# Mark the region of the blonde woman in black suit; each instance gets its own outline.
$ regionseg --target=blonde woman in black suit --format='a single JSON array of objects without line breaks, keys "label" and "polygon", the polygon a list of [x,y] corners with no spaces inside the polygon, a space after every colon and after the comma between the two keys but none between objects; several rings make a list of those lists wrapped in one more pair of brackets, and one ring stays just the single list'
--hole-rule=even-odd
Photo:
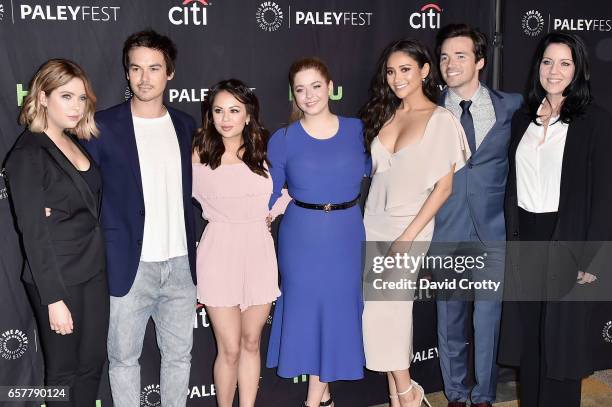
[{"label": "blonde woman in black suit", "polygon": [[99,134],[93,119],[95,108],[95,95],[83,70],[73,62],[62,59],[53,59],[44,63],[33,78],[19,118],[26,128],[17,141],[6,163],[11,199],[26,258],[23,279],[37,320],[45,364],[45,384],[51,386],[70,386],[70,403],[59,401],[46,401],[47,407],[62,406],[94,407],[99,383],[106,356],[106,341],[108,325],[109,300],[105,269],[104,241],[98,220],[101,189],[101,179],[96,166],[79,144],[77,138],[88,139]]}]

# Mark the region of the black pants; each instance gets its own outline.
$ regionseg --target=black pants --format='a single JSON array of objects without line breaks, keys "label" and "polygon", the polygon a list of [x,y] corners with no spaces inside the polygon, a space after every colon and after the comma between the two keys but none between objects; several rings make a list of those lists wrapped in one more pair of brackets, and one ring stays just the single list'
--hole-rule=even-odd
[{"label": "black pants", "polygon": [[[580,407],[581,391],[581,381],[568,379],[564,380],[558,380],[548,377],[546,362],[546,344],[544,332],[546,309],[546,302],[539,301],[519,302],[523,325],[522,350],[519,371],[520,388],[519,395],[521,407],[550,407],[554,406],[573,407]],[[556,222],[556,213],[533,214],[519,209],[519,229],[521,233],[521,240],[528,241],[549,241],[552,236]],[[542,264],[538,265],[537,269],[546,270],[546,260],[537,249],[533,256],[538,255]],[[520,255],[531,256],[528,252]]]},{"label": "black pants", "polygon": [[50,329],[48,307],[41,304],[39,296],[34,285],[25,284],[36,317],[45,366],[45,386],[70,386],[70,403],[58,401],[46,401],[46,407],[94,407],[104,363],[107,359],[106,347],[109,313],[109,295],[105,273],[101,273],[84,283],[67,287],[69,298],[64,300],[72,316],[74,328],[73,333],[68,335],[60,335]]}]

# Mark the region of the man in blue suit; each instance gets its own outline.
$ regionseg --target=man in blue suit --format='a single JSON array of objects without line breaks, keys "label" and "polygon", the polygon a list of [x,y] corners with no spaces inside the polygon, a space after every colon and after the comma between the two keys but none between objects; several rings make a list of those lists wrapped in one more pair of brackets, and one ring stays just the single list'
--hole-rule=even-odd
[{"label": "man in blue suit", "polygon": [[101,207],[101,222],[104,230],[110,294],[110,318],[108,342],[109,374],[115,407],[132,407],[140,405],[140,370],[139,359],[149,317],[154,319],[161,356],[161,404],[166,407],[185,407],[188,390],[196,299],[195,284],[195,235],[192,205],[191,140],[195,127],[194,118],[164,105],[163,96],[167,81],[173,79],[176,48],[170,39],[153,31],[143,31],[131,35],[124,44],[123,61],[126,75],[133,93],[131,100],[96,114],[95,119],[101,132],[99,137],[84,144],[99,167],[103,178],[103,195]]},{"label": "man in blue suit", "polygon": [[[508,166],[508,152],[511,118],[522,102],[521,96],[491,90],[479,81],[479,73],[486,64],[486,37],[481,32],[463,24],[453,24],[442,28],[437,35],[437,52],[442,76],[447,85],[440,104],[450,110],[462,123],[471,152],[467,165],[454,175],[452,195],[435,216],[434,242],[452,242],[458,247],[469,246],[472,254],[475,247],[480,254],[487,253],[486,272],[473,271],[470,278],[474,280],[485,278],[503,283],[505,227],[503,205]],[[490,407],[496,397],[497,371],[496,363],[502,292],[500,287],[496,295],[483,299],[477,294],[473,304],[474,354],[475,386],[470,390],[467,385],[469,339],[466,330],[469,302],[464,300],[439,299],[437,303],[438,317],[438,346],[446,396],[450,407],[464,407],[470,398],[473,407]]]}]

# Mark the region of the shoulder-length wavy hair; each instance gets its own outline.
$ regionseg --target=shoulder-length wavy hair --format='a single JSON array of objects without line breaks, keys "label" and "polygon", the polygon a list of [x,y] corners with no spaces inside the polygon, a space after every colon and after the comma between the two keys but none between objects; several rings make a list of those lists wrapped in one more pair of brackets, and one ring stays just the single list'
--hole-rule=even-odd
[{"label": "shoulder-length wavy hair", "polygon": [[371,143],[385,123],[391,119],[400,105],[401,101],[393,92],[387,82],[387,62],[391,54],[398,52],[403,52],[415,60],[420,68],[429,63],[429,73],[423,82],[422,87],[423,92],[430,101],[437,104],[439,95],[439,77],[436,65],[427,47],[418,40],[405,39],[392,42],[384,49],[377,63],[376,72],[371,81],[370,90],[370,100],[360,109],[359,116],[364,124],[364,139],[367,151],[369,151]]},{"label": "shoulder-length wavy hair", "polygon": [[37,133],[43,132],[48,128],[47,115],[47,110],[40,102],[39,98],[40,92],[44,92],[48,97],[55,89],[65,85],[73,79],[78,78],[82,80],[87,98],[83,117],[73,129],[67,129],[79,138],[88,140],[93,136],[98,137],[99,131],[94,120],[94,115],[96,107],[96,97],[90,82],[83,69],[75,62],[65,59],[51,59],[43,64],[38,70],[31,81],[29,87],[29,92],[25,99],[18,119],[20,124],[25,126],[31,131]]},{"label": "shoulder-length wavy hair", "polygon": [[295,76],[301,71],[309,69],[313,69],[319,72],[328,84],[331,80],[331,76],[328,68],[324,61],[316,57],[306,57],[294,61],[290,67],[288,77],[292,95],[292,108],[289,120],[289,123],[292,123],[303,118],[304,116],[303,112],[298,106],[295,100],[294,85]]},{"label": "shoulder-length wavy hair", "polygon": [[208,165],[214,170],[221,164],[221,158],[225,150],[222,137],[216,129],[213,120],[213,107],[216,96],[221,92],[227,91],[245,106],[250,119],[248,124],[244,126],[242,134],[242,144],[237,152],[243,151],[241,159],[253,172],[267,178],[267,170],[265,165],[269,165],[266,153],[267,143],[270,134],[261,123],[259,119],[259,102],[254,92],[241,81],[237,79],[229,79],[218,82],[210,89],[202,104],[202,127],[198,129],[193,140],[193,150],[199,157],[201,163]]},{"label": "shoulder-length wavy hair", "polygon": [[590,67],[586,45],[580,36],[570,33],[550,32],[540,42],[537,48],[528,85],[526,100],[530,118],[533,123],[537,124],[538,110],[543,100],[547,97],[547,93],[542,86],[539,73],[540,67],[545,51],[550,44],[565,44],[570,48],[575,68],[574,75],[570,83],[563,92],[564,100],[561,107],[559,120],[564,123],[568,123],[583,113],[592,100],[590,85]]}]

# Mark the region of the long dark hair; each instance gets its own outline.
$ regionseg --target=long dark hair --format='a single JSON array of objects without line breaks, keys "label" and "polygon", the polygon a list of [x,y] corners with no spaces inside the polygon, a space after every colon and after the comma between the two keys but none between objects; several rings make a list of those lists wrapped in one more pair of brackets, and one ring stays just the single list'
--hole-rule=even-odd
[{"label": "long dark hair", "polygon": [[213,120],[213,104],[216,96],[223,91],[229,92],[239,101],[244,104],[250,118],[249,124],[244,127],[242,134],[242,144],[237,152],[243,151],[241,159],[253,172],[267,178],[267,171],[264,164],[269,165],[266,154],[266,149],[269,133],[259,121],[259,102],[254,92],[241,81],[236,79],[229,79],[218,82],[210,89],[202,104],[202,127],[198,129],[193,140],[193,151],[199,155],[200,162],[209,165],[214,171],[221,163],[221,158],[225,150],[222,137],[215,128]]},{"label": "long dark hair", "polygon": [[420,69],[427,63],[430,67],[429,73],[423,82],[422,86],[423,92],[430,101],[437,104],[439,95],[439,81],[436,66],[427,47],[419,41],[410,39],[405,39],[392,42],[384,49],[377,63],[376,73],[371,81],[370,90],[370,100],[360,109],[359,116],[364,123],[365,145],[368,152],[371,143],[385,123],[391,119],[400,105],[401,101],[393,92],[387,82],[387,62],[391,54],[400,51],[406,54],[416,61]]},{"label": "long dark hair", "polygon": [[550,32],[540,42],[535,54],[527,92],[527,107],[531,121],[537,124],[538,110],[547,93],[541,85],[539,72],[541,63],[546,49],[550,44],[565,44],[570,48],[575,68],[574,75],[570,83],[563,92],[564,100],[561,107],[559,120],[564,123],[569,123],[576,117],[582,114],[587,106],[591,103],[592,99],[590,88],[590,68],[587,49],[583,39],[576,34],[557,32]]}]

